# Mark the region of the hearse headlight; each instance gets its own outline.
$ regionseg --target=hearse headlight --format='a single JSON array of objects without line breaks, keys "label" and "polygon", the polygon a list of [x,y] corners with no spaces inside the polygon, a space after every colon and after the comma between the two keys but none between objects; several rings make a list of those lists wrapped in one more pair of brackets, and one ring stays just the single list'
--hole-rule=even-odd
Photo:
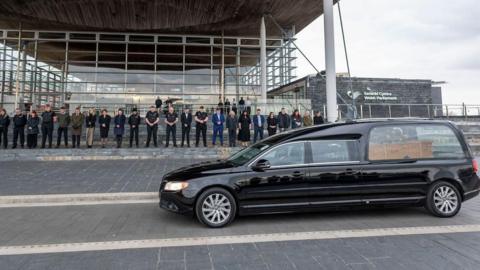
[{"label": "hearse headlight", "polygon": [[188,182],[173,181],[171,182],[167,182],[164,189],[166,191],[180,191],[186,189],[188,186]]}]

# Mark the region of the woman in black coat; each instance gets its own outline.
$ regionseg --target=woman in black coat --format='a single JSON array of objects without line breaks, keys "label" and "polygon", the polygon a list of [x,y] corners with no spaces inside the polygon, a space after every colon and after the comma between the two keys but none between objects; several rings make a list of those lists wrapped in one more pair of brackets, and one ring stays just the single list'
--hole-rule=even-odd
[{"label": "woman in black coat", "polygon": [[102,109],[102,114],[98,119],[99,124],[100,128],[100,136],[101,140],[102,148],[105,148],[106,142],[107,144],[109,130],[111,119],[111,118],[106,109]]},{"label": "woman in black coat", "polygon": [[250,141],[251,120],[249,116],[247,111],[243,111],[243,112],[239,119],[238,120],[239,129],[240,129],[238,136],[238,140],[240,141],[242,146],[247,146]]},{"label": "woman in black coat", "polygon": [[125,129],[126,117],[123,113],[123,109],[119,109],[117,114],[114,119],[114,126],[115,124],[114,131],[115,136],[116,134],[117,148],[121,148],[122,144],[123,136]]},{"label": "woman in black coat", "polygon": [[37,114],[36,111],[32,111],[28,117],[27,124],[27,146],[29,149],[36,148],[37,146],[38,132],[39,134],[39,127],[40,119]]},{"label": "woman in black coat", "polygon": [[267,119],[267,125],[268,135],[271,136],[275,134],[276,134],[277,126],[277,119],[274,114],[275,113],[271,112],[270,113]]},{"label": "woman in black coat", "polygon": [[291,128],[293,129],[300,128],[302,125],[303,120],[298,109],[295,109],[291,117]]}]

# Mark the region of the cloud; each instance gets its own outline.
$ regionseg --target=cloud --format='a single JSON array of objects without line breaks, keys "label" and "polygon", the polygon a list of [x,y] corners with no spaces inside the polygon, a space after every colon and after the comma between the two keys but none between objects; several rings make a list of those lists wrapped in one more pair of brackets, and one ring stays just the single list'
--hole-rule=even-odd
[{"label": "cloud", "polygon": [[[455,1],[439,0],[405,0],[401,1],[369,0],[342,0],[341,4],[346,34],[349,57],[353,76],[409,78],[428,79],[450,82],[442,88],[445,103],[475,103],[475,100],[480,100],[480,91],[477,87],[480,83],[480,0],[459,0]],[[320,70],[324,68],[323,15],[297,35],[297,44]],[[336,14],[336,52],[337,72],[346,71],[345,59],[337,13]],[[298,76],[313,73],[313,68],[298,54]]]}]

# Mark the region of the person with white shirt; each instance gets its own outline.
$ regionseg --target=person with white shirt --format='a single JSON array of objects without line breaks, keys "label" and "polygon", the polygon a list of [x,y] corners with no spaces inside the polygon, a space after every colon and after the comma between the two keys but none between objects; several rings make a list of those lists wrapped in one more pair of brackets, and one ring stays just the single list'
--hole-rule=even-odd
[{"label": "person with white shirt", "polygon": [[256,115],[253,116],[254,132],[254,143],[256,142],[258,137],[259,137],[261,141],[263,138],[264,129],[265,119],[263,115],[261,115],[261,109],[257,109],[256,111]]},{"label": "person with white shirt", "polygon": [[198,148],[199,144],[200,135],[202,135],[203,143],[204,147],[207,147],[206,136],[207,127],[208,115],[204,110],[204,106],[200,106],[200,110],[196,112],[195,116],[196,128],[196,148],[197,146]]},{"label": "person with white shirt", "polygon": [[223,146],[223,133],[225,118],[223,114],[221,112],[221,108],[217,108],[215,113],[214,113],[212,117],[213,127],[213,131],[212,144],[215,145],[217,136],[218,136],[220,140],[221,146]]},{"label": "person with white shirt", "polygon": [[187,143],[187,147],[190,147],[190,133],[192,121],[192,115],[190,112],[189,108],[185,108],[184,111],[181,116],[182,134],[182,138],[181,147],[184,147],[184,142],[186,138]]}]

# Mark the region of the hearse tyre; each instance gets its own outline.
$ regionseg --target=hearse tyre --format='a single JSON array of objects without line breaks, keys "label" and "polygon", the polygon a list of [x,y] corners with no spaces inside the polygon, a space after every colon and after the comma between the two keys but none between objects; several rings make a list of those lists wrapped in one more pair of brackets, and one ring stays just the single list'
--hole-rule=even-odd
[{"label": "hearse tyre", "polygon": [[236,211],[237,205],[235,199],[230,192],[222,188],[217,187],[213,187],[206,190],[200,194],[197,200],[195,207],[195,214],[197,218],[201,223],[213,228],[218,228],[226,226],[234,220],[236,215]]},{"label": "hearse tyre", "polygon": [[425,206],[428,211],[433,215],[439,217],[446,218],[455,216],[459,212],[461,207],[462,199],[460,194],[458,190],[455,186],[448,182],[440,180],[432,184],[429,189],[427,195]]}]

